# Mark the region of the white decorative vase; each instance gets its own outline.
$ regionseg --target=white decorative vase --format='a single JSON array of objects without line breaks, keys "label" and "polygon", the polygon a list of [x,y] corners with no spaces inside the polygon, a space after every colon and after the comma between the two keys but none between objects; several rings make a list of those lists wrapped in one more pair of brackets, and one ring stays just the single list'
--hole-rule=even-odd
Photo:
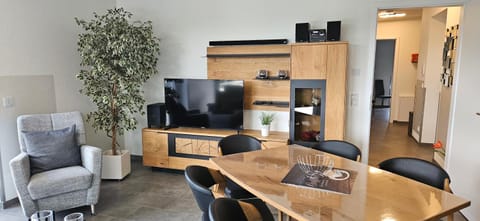
[{"label": "white decorative vase", "polygon": [[125,150],[116,150],[121,154],[117,155],[112,155],[112,150],[107,150],[103,152],[102,159],[102,179],[113,179],[120,180],[122,179],[131,172],[131,168],[130,155],[129,151]]},{"label": "white decorative vase", "polygon": [[269,136],[270,126],[271,125],[262,125],[261,132],[261,136],[265,137],[268,136]]}]

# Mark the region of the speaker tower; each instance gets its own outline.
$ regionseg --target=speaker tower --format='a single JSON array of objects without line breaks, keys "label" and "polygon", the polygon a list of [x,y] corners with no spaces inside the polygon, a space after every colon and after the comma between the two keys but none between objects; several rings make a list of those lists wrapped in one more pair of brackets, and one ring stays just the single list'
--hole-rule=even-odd
[{"label": "speaker tower", "polygon": [[296,42],[308,42],[309,40],[309,32],[310,24],[308,23],[296,23],[296,32],[295,30],[296,39],[295,37]]},{"label": "speaker tower", "polygon": [[148,128],[158,128],[165,127],[166,125],[166,108],[164,103],[155,103],[153,104],[147,105],[147,120]]},{"label": "speaker tower", "polygon": [[327,22],[327,41],[340,41],[341,31],[341,21],[331,21]]}]

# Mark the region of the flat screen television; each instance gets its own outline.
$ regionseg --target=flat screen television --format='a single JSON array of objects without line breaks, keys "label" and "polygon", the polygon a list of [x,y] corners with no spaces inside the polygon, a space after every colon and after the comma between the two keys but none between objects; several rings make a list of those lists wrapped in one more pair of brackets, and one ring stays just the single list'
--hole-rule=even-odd
[{"label": "flat screen television", "polygon": [[173,127],[192,127],[239,130],[243,128],[244,83],[242,80],[221,80],[199,79],[167,79],[164,80],[165,90],[165,102],[167,111],[169,118],[169,125]]}]

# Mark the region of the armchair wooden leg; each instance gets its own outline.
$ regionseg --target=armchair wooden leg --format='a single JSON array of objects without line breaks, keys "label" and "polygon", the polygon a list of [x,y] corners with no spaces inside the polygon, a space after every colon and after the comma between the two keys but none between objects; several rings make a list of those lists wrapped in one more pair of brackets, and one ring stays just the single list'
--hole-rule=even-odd
[{"label": "armchair wooden leg", "polygon": [[93,204],[90,205],[91,209],[91,215],[94,216],[95,216],[95,205]]}]

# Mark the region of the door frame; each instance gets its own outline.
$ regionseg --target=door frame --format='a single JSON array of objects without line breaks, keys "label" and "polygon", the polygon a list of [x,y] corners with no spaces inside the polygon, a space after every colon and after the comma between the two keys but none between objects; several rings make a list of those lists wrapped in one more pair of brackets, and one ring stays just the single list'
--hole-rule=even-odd
[{"label": "door frame", "polygon": [[[441,7],[458,6],[465,7],[465,5],[469,0],[441,0],[413,1],[391,0],[393,1],[377,1],[372,4],[371,10],[369,15],[370,17],[370,27],[369,34],[370,32],[368,52],[370,56],[375,56],[376,44],[377,18],[378,10],[401,8],[414,8],[437,7]],[[360,137],[363,137],[362,141],[360,145],[364,146],[362,153],[366,156],[362,157],[362,162],[368,164],[368,154],[370,143],[370,135],[372,106],[371,103],[373,97],[373,91],[370,86],[366,92],[369,96],[366,97],[368,101],[370,109],[364,113],[364,117],[368,120],[364,131]],[[374,71],[375,59],[369,59],[367,65],[367,82],[374,82]],[[458,53],[461,52],[462,43],[463,29],[460,29],[460,38],[458,42]],[[456,86],[454,85],[452,96],[452,104],[456,103]],[[452,134],[452,128],[449,128],[447,136],[448,141]],[[453,122],[451,109],[450,114],[450,122]],[[458,74],[455,74],[454,81],[458,79]],[[450,149],[451,141],[447,145],[447,149]],[[445,163],[447,167],[449,158],[447,157]],[[459,62],[461,58],[459,56],[456,61]]]}]

